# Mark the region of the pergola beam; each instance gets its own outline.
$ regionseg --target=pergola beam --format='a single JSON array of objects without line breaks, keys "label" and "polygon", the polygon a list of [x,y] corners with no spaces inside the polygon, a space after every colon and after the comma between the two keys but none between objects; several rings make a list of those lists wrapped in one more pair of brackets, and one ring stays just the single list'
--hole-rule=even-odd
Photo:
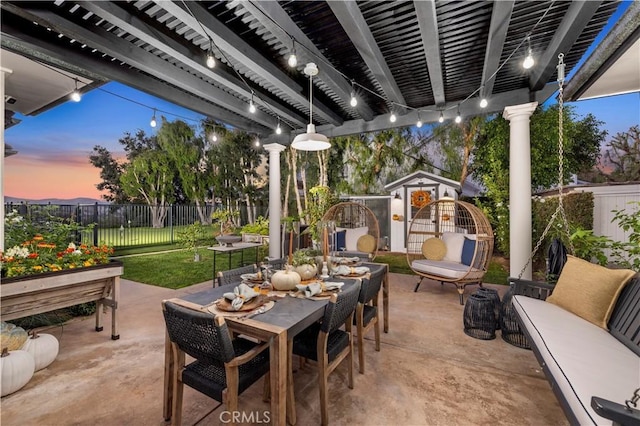
[{"label": "pergola beam", "polygon": [[529,84],[532,90],[538,90],[547,83],[555,71],[558,60],[557,57],[559,53],[565,53],[571,48],[591,19],[600,6],[602,1],[573,1],[563,18],[562,22],[554,33],[554,36],[536,65],[534,71],[531,76]]},{"label": "pergola beam", "polygon": [[[191,15],[184,5],[177,2],[166,1],[158,4],[165,10],[181,21],[191,29],[206,38],[211,37],[216,45],[235,59],[239,61],[246,67],[261,75],[267,82],[275,87],[294,102],[305,106],[309,101],[302,93],[302,87],[272,63],[267,60],[256,50],[216,18],[203,6],[195,2],[189,2],[189,8],[198,19]],[[326,121],[334,125],[340,125],[343,121],[341,117],[325,105],[319,102],[314,102],[314,111]]]},{"label": "pergola beam", "polygon": [[[251,93],[245,84],[234,75],[219,67],[214,70],[210,69],[204,64],[202,55],[195,54],[187,47],[153,27],[146,22],[126,11],[115,3],[103,1],[104,2],[86,2],[81,5],[89,11],[122,29],[130,34],[161,51],[172,56],[187,66],[233,91],[246,98],[251,98]],[[265,102],[266,106],[284,119],[301,126],[305,125],[306,119],[289,108],[285,108],[261,91],[260,99]]]},{"label": "pergola beam", "polygon": [[480,95],[489,98],[492,94],[496,76],[508,29],[515,2],[514,0],[505,0],[501,1],[493,2],[493,7],[483,69],[482,82],[484,86],[484,90]]},{"label": "pergola beam", "polygon": [[38,61],[50,63],[58,67],[60,63],[81,64],[84,70],[103,79],[116,81],[167,101],[191,110],[217,119],[235,127],[260,134],[269,134],[270,130],[240,116],[172,86],[165,85],[162,81],[138,72],[129,70],[119,65],[83,55],[27,34],[22,28],[17,28],[9,24],[3,23],[1,45],[9,50]]},{"label": "pergola beam", "polygon": [[[300,63],[315,62],[319,60],[319,71],[318,78],[323,81],[326,85],[342,99],[350,99],[351,83],[332,67],[322,65],[331,63],[295,23],[281,6],[276,1],[265,1],[245,2],[240,2],[241,6],[251,13],[254,17],[258,21],[284,45],[291,44],[293,38],[302,48],[295,50]],[[365,102],[359,102],[356,109],[363,120],[370,121],[373,117],[373,111]]]},{"label": "pergola beam", "polygon": [[435,5],[435,1],[414,0],[414,5],[421,34],[430,81],[435,103],[438,108],[444,107],[445,101],[445,96],[444,83],[440,50],[439,32]]},{"label": "pergola beam", "polygon": [[[162,59],[97,26],[90,30],[71,22],[48,10],[32,8],[27,3],[23,9],[16,9],[14,13],[25,15],[31,15],[31,19],[37,21],[42,25],[53,29],[59,33],[64,34],[129,64],[151,75],[161,75],[163,79],[169,83],[219,105],[238,114],[246,114],[248,105],[243,101],[191,74],[184,71]],[[276,118],[258,110],[252,116],[253,120],[269,129],[275,127]],[[3,1],[2,7],[10,10],[15,7]]]},{"label": "pergola beam", "polygon": [[359,8],[358,4],[354,1],[329,1],[327,3],[351,40],[362,58],[371,71],[383,90],[388,101],[396,105],[396,112],[404,112],[406,103],[402,94],[370,29]]}]

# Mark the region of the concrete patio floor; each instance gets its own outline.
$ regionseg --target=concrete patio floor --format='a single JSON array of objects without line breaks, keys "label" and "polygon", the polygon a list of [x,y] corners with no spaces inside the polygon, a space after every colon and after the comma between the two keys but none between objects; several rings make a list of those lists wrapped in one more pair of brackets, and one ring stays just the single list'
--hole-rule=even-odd
[{"label": "concrete patio floor", "polygon": [[[355,389],[349,390],[346,383],[346,368],[342,364],[330,377],[330,423],[338,425],[549,425],[568,424],[532,352],[511,346],[498,337],[490,341],[477,340],[464,334],[462,320],[463,309],[454,286],[424,281],[417,293],[412,292],[417,279],[412,275],[391,274],[390,331],[382,334],[381,352],[374,352],[373,332],[365,339],[366,371],[364,375],[355,372]],[[46,330],[60,339],[60,352],[56,361],[47,368],[38,372],[24,388],[0,401],[2,426],[45,425],[163,425],[162,400],[164,345],[164,324],[159,303],[165,299],[199,291],[212,286],[210,281],[179,290],[170,290],[123,280],[119,312],[120,340],[110,340],[110,315],[105,324],[105,332],[93,332],[93,317],[75,320],[63,326]],[[314,364],[309,364],[294,373],[296,404],[299,425],[312,425],[320,423],[319,394]],[[183,425],[224,425],[223,406],[185,386]],[[263,414],[257,420],[267,420],[269,405],[261,399],[262,383],[258,382],[240,396],[239,410]],[[490,286],[504,293],[508,287]],[[471,286],[465,296],[476,290]]]}]

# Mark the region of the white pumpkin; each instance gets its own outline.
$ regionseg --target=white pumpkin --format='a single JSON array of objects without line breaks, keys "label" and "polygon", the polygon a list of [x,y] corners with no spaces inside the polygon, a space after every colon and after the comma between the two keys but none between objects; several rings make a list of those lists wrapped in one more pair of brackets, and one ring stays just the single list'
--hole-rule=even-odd
[{"label": "white pumpkin", "polygon": [[291,266],[287,265],[285,270],[276,272],[272,275],[271,282],[272,285],[275,290],[280,290],[285,291],[294,290],[299,283],[300,285],[301,279],[299,274],[293,270]]},{"label": "white pumpkin", "polygon": [[2,397],[17,391],[27,384],[33,376],[35,369],[35,362],[31,354],[22,350],[8,351],[5,347],[0,356],[0,393]]},{"label": "white pumpkin", "polygon": [[21,349],[28,352],[33,356],[35,363],[35,371],[38,371],[46,367],[52,363],[58,355],[59,349],[59,344],[57,339],[55,336],[48,334],[38,334],[32,331]]},{"label": "white pumpkin", "polygon": [[315,277],[317,273],[317,268],[315,265],[307,264],[303,264],[296,267],[295,270],[300,276],[302,281],[303,280],[309,280]]},{"label": "white pumpkin", "polygon": [[23,328],[15,326],[14,324],[8,323],[3,322],[0,326],[0,344],[2,348],[6,348],[10,351],[18,350],[22,347],[24,343],[27,339],[27,332]]}]

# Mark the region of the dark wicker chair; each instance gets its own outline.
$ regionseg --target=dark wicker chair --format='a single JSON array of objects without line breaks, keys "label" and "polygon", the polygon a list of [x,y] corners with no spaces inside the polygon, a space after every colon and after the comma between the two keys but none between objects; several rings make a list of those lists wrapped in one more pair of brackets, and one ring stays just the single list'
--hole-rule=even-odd
[{"label": "dark wicker chair", "polygon": [[[238,395],[266,374],[265,383],[265,394],[269,384],[269,343],[257,343],[241,338],[232,339],[226,323],[221,315],[216,317],[209,313],[186,308],[170,301],[163,301],[163,312],[175,364],[173,377],[172,414],[172,424],[179,425],[181,421],[181,414],[184,384],[216,400],[226,404],[226,409],[231,412],[238,411]],[[196,359],[185,366],[185,353]]]},{"label": "dark wicker chair", "polygon": [[[290,400],[293,401],[293,385],[291,361],[293,354],[316,361],[318,366],[318,377],[320,390],[321,420],[323,425],[328,424],[328,401],[327,384],[328,376],[346,357],[348,364],[348,387],[353,390],[353,341],[351,332],[354,312],[357,306],[360,289],[360,284],[350,286],[340,293],[332,295],[330,301],[326,306],[324,316],[321,322],[313,324],[295,337],[289,348],[289,382]],[[345,330],[338,329],[344,324]],[[296,422],[292,418],[292,423]]]},{"label": "dark wicker chair", "polygon": [[231,285],[237,285],[242,282],[241,275],[249,273],[256,273],[258,270],[255,264],[245,266],[236,268],[225,271],[218,271],[218,286]]},{"label": "dark wicker chair", "polygon": [[276,259],[271,259],[267,261],[267,264],[271,266],[272,271],[280,270],[284,270],[285,268],[285,264],[287,263],[287,259],[283,258],[278,258]]},{"label": "dark wicker chair", "polygon": [[363,280],[359,295],[358,302],[354,319],[355,326],[356,324],[359,367],[359,372],[364,375],[364,336],[370,329],[374,327],[375,339],[375,350],[380,352],[380,327],[378,303],[378,297],[384,277],[386,271],[386,267],[378,267],[370,274],[370,278]]}]

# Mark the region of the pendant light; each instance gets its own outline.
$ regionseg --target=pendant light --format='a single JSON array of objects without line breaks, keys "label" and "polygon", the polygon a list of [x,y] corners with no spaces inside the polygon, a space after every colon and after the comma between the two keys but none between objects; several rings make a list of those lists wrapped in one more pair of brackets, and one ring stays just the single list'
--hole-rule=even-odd
[{"label": "pendant light", "polygon": [[75,83],[75,88],[70,97],[74,102],[80,102],[81,98],[81,95],[78,89],[78,79],[76,78],[74,79]]},{"label": "pendant light", "polygon": [[327,137],[316,132],[316,131],[312,116],[313,112],[312,98],[313,88],[312,77],[318,74],[318,69],[316,63],[307,63],[303,71],[309,77],[310,87],[309,97],[310,97],[309,123],[307,127],[307,132],[296,136],[291,145],[293,149],[304,151],[319,151],[329,149],[331,145]]},{"label": "pendant light", "polygon": [[155,128],[157,124],[156,115],[156,110],[154,107],[153,114],[153,115],[150,121],[150,126],[153,128]]}]

